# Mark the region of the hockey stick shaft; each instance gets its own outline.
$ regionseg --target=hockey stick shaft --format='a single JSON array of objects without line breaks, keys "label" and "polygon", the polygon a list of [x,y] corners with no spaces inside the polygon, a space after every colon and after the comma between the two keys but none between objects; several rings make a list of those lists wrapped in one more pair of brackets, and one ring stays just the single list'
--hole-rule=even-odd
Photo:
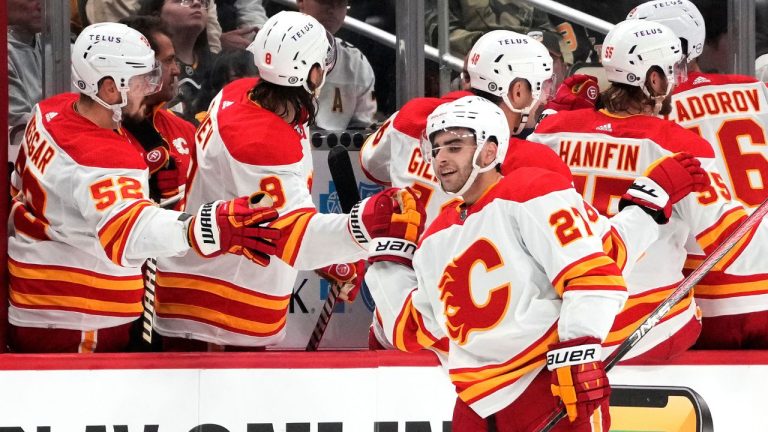
[{"label": "hockey stick shaft", "polygon": [[[336,146],[329,151],[328,158],[328,164],[331,176],[334,183],[341,208],[344,213],[348,213],[351,209],[360,199],[357,183],[348,152],[343,146]],[[338,297],[341,291],[342,285],[338,283],[332,282],[329,292],[311,336],[306,348],[307,351],[313,351],[317,350],[323,337],[333,313]]]},{"label": "hockey stick shaft", "polygon": [[[706,258],[699,267],[689,274],[667,298],[633,331],[631,335],[620,344],[615,351],[610,354],[604,363],[606,372],[610,370],[670,311],[672,307],[685,297],[690,291],[748,232],[759,223],[768,212],[768,199],[766,199],[716,248]],[[566,411],[563,407],[557,412],[553,413],[537,430],[541,432],[548,432],[562,419],[566,416]]]}]

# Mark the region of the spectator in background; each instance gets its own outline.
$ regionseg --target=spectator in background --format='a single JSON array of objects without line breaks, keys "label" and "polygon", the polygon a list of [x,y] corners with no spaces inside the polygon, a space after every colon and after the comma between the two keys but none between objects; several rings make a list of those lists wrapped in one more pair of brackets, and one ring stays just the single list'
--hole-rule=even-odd
[{"label": "spectator in background", "polygon": [[[139,14],[140,4],[140,0],[76,0],[78,3],[78,9],[85,13],[80,15],[81,23],[83,27],[93,23],[104,22],[116,22],[123,18],[133,15]],[[220,39],[222,36],[222,29],[218,21],[218,16],[215,2],[209,2],[207,26],[208,41],[211,52],[218,53],[223,48]],[[252,1],[250,0],[238,0],[241,1]]]},{"label": "spectator in background", "polygon": [[[338,38],[334,38],[336,57],[335,64],[327,74],[325,83],[318,97],[318,111],[315,124],[320,128],[328,130],[342,130],[351,127],[369,127],[373,122],[377,107],[374,89],[375,79],[372,67],[365,56],[357,48]],[[297,4],[299,11],[307,14],[318,20],[331,35],[339,31],[347,15],[348,0],[298,0]]]},{"label": "spectator in background", "polygon": [[237,49],[230,49],[221,52],[214,59],[209,70],[209,77],[206,81],[207,85],[202,88],[197,94],[192,107],[196,117],[196,122],[202,122],[207,112],[210,102],[221,90],[225,85],[233,81],[241,78],[259,76],[255,66],[252,54],[248,51]]},{"label": "spectator in background", "polygon": [[170,109],[181,114],[183,118],[193,122],[196,114],[193,107],[195,99],[203,87],[207,85],[205,81],[214,56],[209,48],[206,28],[209,0],[141,0],[139,15],[159,16],[170,32],[180,72],[177,97],[168,103]]},{"label": "spectator in background", "polygon": [[267,20],[267,16],[262,4],[262,0],[215,0],[218,20],[222,30],[221,43],[223,50],[240,49],[245,50],[250,43],[254,39],[255,35]]},{"label": "spectator in background", "polygon": [[8,0],[7,7],[8,26],[7,31],[8,66],[8,90],[9,104],[8,108],[9,146],[8,162],[13,163],[16,159],[25,126],[32,117],[33,106],[42,99],[42,47],[39,33],[42,27],[41,0]]},{"label": "spectator in background", "polygon": [[[453,55],[463,58],[481,35],[493,30],[510,30],[525,34],[534,28],[554,31],[555,29],[546,13],[533,7],[524,0],[449,0],[449,30],[450,50]],[[427,13],[425,24],[427,31],[426,41],[437,47],[437,26],[436,1],[430,0],[425,8]]]},{"label": "spectator in background", "polygon": [[727,35],[728,28],[727,19],[727,3],[720,0],[694,0],[693,2],[697,7],[704,18],[706,31],[705,46],[704,50],[697,60],[701,71],[705,73],[728,73],[732,70],[729,62],[731,58],[730,53],[731,53],[729,41]]}]

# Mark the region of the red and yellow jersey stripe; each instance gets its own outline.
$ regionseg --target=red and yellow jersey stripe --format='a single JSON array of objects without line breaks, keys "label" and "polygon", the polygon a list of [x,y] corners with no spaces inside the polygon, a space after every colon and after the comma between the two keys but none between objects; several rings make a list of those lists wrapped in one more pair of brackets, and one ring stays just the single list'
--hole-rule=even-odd
[{"label": "red and yellow jersey stripe", "polygon": [[625,243],[615,228],[611,227],[610,231],[603,237],[603,249],[608,256],[614,261],[619,269],[623,271],[627,262],[627,252]]},{"label": "red and yellow jersey stripe", "polygon": [[447,339],[440,340],[429,331],[424,323],[423,318],[413,304],[412,297],[415,290],[409,293],[399,314],[395,321],[393,339],[393,344],[398,350],[411,352],[435,346],[439,351],[447,351]]},{"label": "red and yellow jersey stripe", "polygon": [[[696,235],[696,239],[703,251],[708,255],[727,238],[747,217],[745,210],[741,207],[737,207],[725,212],[712,226]],[[732,262],[742,251],[754,234],[756,227],[754,227],[723,259]],[[726,265],[719,265],[720,269],[728,266]]]},{"label": "red and yellow jersey stripe", "polygon": [[[630,296],[623,309],[616,317],[612,328],[604,342],[604,346],[609,346],[618,345],[630,336],[630,335],[655,309],[662,302],[677,288],[678,284],[674,284],[663,287]],[[674,306],[670,311],[660,322],[666,322],[689,308],[693,298],[693,291],[690,291],[687,296]]]},{"label": "red and yellow jersey stripe", "polygon": [[296,261],[301,243],[311,219],[317,212],[314,208],[301,208],[290,212],[282,216],[278,219],[270,224],[270,227],[281,230],[281,237],[277,243],[278,251],[276,255],[283,261],[292,266]]},{"label": "red and yellow jersey stripe", "polygon": [[493,364],[472,368],[457,368],[449,371],[450,377],[456,388],[459,397],[467,404],[471,404],[497,391],[501,388],[511,385],[524,375],[529,373],[536,369],[544,366],[546,362],[545,357],[550,345],[559,341],[556,322],[544,335],[511,359],[501,364]]},{"label": "red and yellow jersey stripe", "polygon": [[112,217],[98,232],[99,240],[109,259],[117,265],[122,265],[123,261],[123,256],[127,242],[131,234],[132,229],[139,218],[143,210],[155,204],[148,200],[136,200]]},{"label": "red and yellow jersey stripe", "polygon": [[9,259],[8,266],[10,274],[10,303],[18,308],[57,310],[76,312],[95,315],[115,316],[122,317],[139,316],[142,311],[142,300],[144,287],[141,275],[129,276],[110,276],[86,270],[62,266],[28,264]]},{"label": "red and yellow jersey stripe", "polygon": [[719,271],[711,271],[704,277],[694,289],[696,298],[707,299],[719,299],[768,294],[768,274],[738,275],[732,275]]},{"label": "red and yellow jersey stripe", "polygon": [[586,256],[579,260],[572,263],[563,269],[554,279],[552,283],[557,293],[562,297],[566,291],[575,290],[599,290],[622,291],[626,291],[626,286],[620,270],[612,259],[601,253],[596,253]]},{"label": "red and yellow jersey stripe", "polygon": [[257,337],[267,337],[279,333],[285,326],[291,295],[276,296],[249,290],[227,282],[203,276],[163,272],[158,272],[155,310],[158,317],[187,319],[208,324],[234,332]]}]

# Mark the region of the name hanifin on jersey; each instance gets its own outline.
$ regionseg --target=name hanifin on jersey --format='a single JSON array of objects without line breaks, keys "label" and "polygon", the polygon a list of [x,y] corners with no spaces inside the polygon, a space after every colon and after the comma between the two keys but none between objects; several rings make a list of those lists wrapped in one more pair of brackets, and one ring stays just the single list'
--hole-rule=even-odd
[{"label": "name hanifin on jersey", "polygon": [[559,141],[559,154],[564,163],[571,167],[577,167],[594,168],[610,170],[617,170],[629,172],[637,172],[637,165],[639,150],[639,145],[634,145],[603,141],[576,140],[564,139]]}]

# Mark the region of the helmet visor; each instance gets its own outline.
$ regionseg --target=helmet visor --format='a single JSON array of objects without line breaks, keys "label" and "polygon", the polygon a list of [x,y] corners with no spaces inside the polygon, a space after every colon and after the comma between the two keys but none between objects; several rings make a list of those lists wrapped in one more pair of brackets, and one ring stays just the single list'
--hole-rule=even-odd
[{"label": "helmet visor", "polygon": [[162,74],[161,65],[156,61],[153,69],[149,72],[131,77],[129,81],[129,91],[138,93],[141,95],[145,96],[153,94],[159,91],[162,86]]},{"label": "helmet visor", "polygon": [[553,99],[555,95],[556,89],[556,85],[555,83],[557,78],[554,74],[551,77],[541,82],[540,83],[540,91],[538,99],[541,104],[545,104]]},{"label": "helmet visor", "polygon": [[[420,142],[420,147],[423,159],[427,162],[431,164],[436,157],[441,151],[445,151],[449,153],[458,152],[467,147],[473,147],[477,146],[475,134],[470,130],[460,127],[448,127],[450,128],[439,129],[434,131],[428,135],[426,129],[422,132]],[[435,143],[436,140],[440,142]]]}]

